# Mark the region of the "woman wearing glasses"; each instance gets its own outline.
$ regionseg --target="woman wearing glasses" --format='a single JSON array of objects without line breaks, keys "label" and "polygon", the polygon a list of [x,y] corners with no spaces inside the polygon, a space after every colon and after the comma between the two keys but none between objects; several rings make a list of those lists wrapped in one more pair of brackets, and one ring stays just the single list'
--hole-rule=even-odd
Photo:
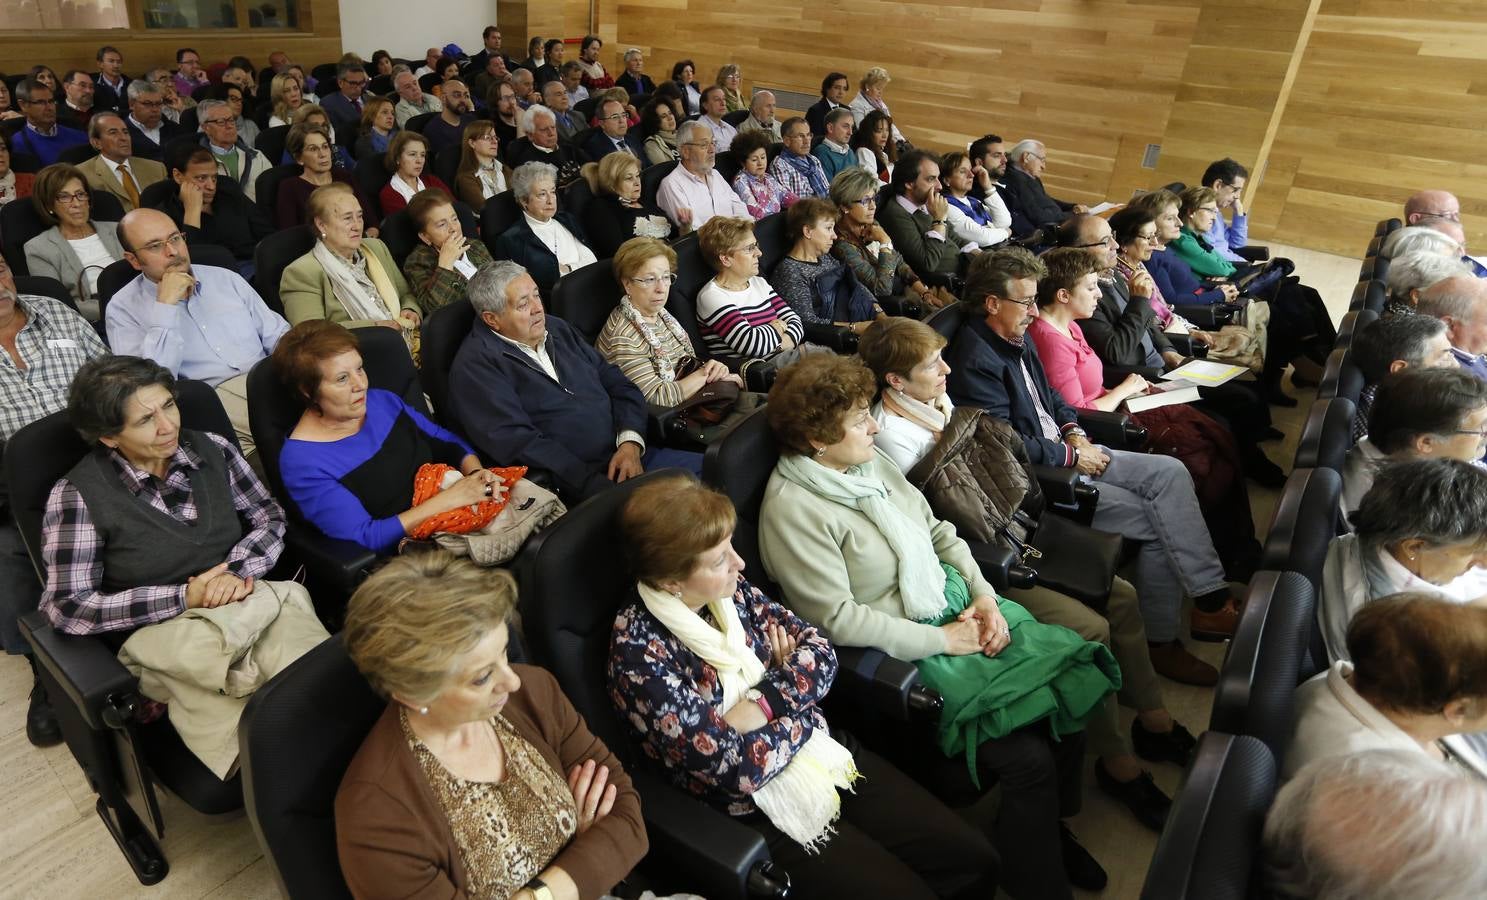
[{"label": "woman wearing glasses", "polygon": [[878,300],[911,295],[926,304],[936,305],[931,296],[931,289],[920,280],[895,249],[890,239],[876,220],[876,198],[881,185],[877,178],[862,168],[854,167],[842,171],[831,181],[830,198],[837,207],[839,215],[836,225],[836,238],[831,251]]},{"label": "woman wearing glasses", "polygon": [[24,252],[30,275],[53,278],[69,287],[80,313],[91,322],[99,320],[99,305],[96,298],[98,277],[104,268],[123,258],[123,250],[117,238],[117,222],[95,222],[90,219],[90,196],[83,174],[72,165],[59,163],[43,168],[36,176],[31,200],[39,216],[53,227],[26,242]]}]

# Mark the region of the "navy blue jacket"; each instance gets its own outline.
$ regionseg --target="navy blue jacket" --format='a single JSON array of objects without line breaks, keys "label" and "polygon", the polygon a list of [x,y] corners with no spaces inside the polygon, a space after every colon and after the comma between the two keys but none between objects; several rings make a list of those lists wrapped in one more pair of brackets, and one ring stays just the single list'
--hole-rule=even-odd
[{"label": "navy blue jacket", "polygon": [[1144,265],[1166,301],[1174,306],[1191,305],[1210,305],[1224,301],[1223,292],[1217,288],[1207,289],[1182,259],[1173,252],[1163,250],[1153,252]]},{"label": "navy blue jacket", "polygon": [[[597,162],[610,153],[617,152],[614,140],[600,129],[595,129],[581,148],[588,160]],[[638,159],[642,168],[649,164],[636,129],[627,131],[623,139],[625,143]]]},{"label": "navy blue jacket", "polygon": [[1041,227],[1059,224],[1070,215],[1074,204],[1052,198],[1047,192],[1042,182],[1009,164],[1005,175],[999,185],[999,190],[1012,218],[1012,230],[1017,237],[1025,237]]},{"label": "navy blue jacket", "polygon": [[558,491],[571,500],[583,498],[609,483],[605,474],[620,431],[631,430],[645,434],[648,410],[642,393],[618,368],[607,362],[567,323],[548,315],[546,349],[560,378],[555,382],[535,362],[477,319],[456,355],[450,374],[451,405],[467,436],[489,465],[522,465],[551,474]]},{"label": "navy blue jacket", "polygon": [[1067,466],[1072,465],[1072,452],[1064,443],[1045,438],[1031,395],[1027,391],[1021,371],[1021,362],[1025,359],[1044,407],[1064,433],[1078,427],[1076,412],[1049,383],[1033,342],[1025,339],[1020,348],[999,336],[981,319],[971,319],[960,328],[944,353],[944,360],[953,368],[947,379],[948,394],[955,405],[982,408],[994,417],[1008,421],[1021,436],[1032,464]]},{"label": "navy blue jacket", "polygon": [[[523,215],[518,215],[516,222],[498,237],[492,250],[492,256],[496,259],[509,259],[525,267],[537,285],[543,298],[549,297],[553,286],[560,276],[558,258],[552,249],[536,236]],[[588,244],[586,235],[575,217],[566,211],[560,209],[553,217],[569,231],[580,244]]]}]

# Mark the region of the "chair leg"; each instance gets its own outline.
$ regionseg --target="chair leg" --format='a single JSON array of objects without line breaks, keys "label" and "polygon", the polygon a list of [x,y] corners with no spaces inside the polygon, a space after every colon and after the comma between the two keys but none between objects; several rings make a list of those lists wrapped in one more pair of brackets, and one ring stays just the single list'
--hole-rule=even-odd
[{"label": "chair leg", "polygon": [[169,865],[156,840],[127,803],[111,806],[100,796],[95,809],[141,884],[148,886],[156,884],[165,878],[169,871]]}]

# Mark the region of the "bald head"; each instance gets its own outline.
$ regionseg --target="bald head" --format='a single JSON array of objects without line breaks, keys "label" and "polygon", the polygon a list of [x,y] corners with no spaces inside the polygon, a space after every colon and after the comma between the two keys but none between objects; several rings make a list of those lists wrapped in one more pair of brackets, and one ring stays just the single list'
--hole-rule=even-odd
[{"label": "bald head", "polygon": [[753,95],[750,108],[755,119],[761,122],[768,122],[773,119],[776,106],[776,98],[772,92],[765,90],[760,90]]},{"label": "bald head", "polygon": [[1406,202],[1404,208],[1404,224],[1409,225],[1425,225],[1442,218],[1459,222],[1460,214],[1460,202],[1452,193],[1442,190],[1424,190],[1412,195]]},{"label": "bald head", "polygon": [[1421,291],[1417,310],[1417,314],[1433,316],[1445,322],[1452,346],[1459,350],[1475,355],[1487,354],[1487,281],[1468,274],[1448,277]]},{"label": "bald head", "polygon": [[167,272],[173,270],[189,270],[191,262],[184,240],[171,244],[172,237],[180,232],[173,220],[162,212],[146,207],[128,212],[118,224],[117,235],[131,265],[150,281],[158,284]]}]

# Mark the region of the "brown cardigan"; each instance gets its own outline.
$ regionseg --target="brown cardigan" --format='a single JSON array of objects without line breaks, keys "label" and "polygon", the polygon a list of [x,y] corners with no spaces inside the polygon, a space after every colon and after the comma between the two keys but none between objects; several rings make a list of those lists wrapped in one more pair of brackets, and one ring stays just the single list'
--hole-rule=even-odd
[{"label": "brown cardigan", "polygon": [[[339,862],[349,887],[357,898],[465,898],[468,885],[460,854],[447,819],[402,732],[396,703],[391,704],[371,730],[342,780],[335,802]],[[530,742],[566,783],[568,769],[591,758],[608,767],[618,794],[611,813],[574,838],[549,864],[559,866],[575,880],[581,898],[598,898],[627,874],[645,854],[648,846],[638,796],[618,760],[588,728],[549,672],[532,666],[514,665],[523,685],[510,698],[502,714],[521,736]]]}]

